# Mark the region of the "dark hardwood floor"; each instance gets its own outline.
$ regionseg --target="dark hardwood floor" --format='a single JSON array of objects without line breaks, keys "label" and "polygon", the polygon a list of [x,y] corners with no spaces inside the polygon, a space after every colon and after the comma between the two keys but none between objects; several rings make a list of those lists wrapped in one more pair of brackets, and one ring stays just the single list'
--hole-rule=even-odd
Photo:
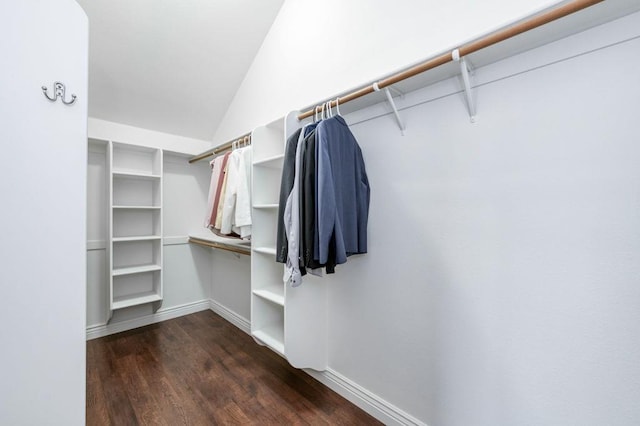
[{"label": "dark hardwood floor", "polygon": [[268,349],[258,345],[247,335],[210,310],[87,342],[87,425],[219,425],[236,424],[274,425],[373,425],[379,422],[303,372],[292,367],[283,359]]}]

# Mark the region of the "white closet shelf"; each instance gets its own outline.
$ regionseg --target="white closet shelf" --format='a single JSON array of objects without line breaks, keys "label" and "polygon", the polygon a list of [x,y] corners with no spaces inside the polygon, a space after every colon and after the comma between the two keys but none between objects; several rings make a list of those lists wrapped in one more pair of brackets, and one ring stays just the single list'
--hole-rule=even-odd
[{"label": "white closet shelf", "polygon": [[145,206],[139,205],[135,206],[119,205],[115,205],[111,207],[114,209],[133,210],[159,210],[162,208],[159,206]]},{"label": "white closet shelf", "polygon": [[255,252],[275,256],[276,254],[276,249],[272,247],[257,247],[252,250]]},{"label": "white closet shelf", "polygon": [[282,168],[284,159],[284,154],[279,154],[273,156],[262,159],[254,162],[253,165],[258,166],[274,168]]},{"label": "white closet shelf", "polygon": [[156,174],[146,173],[140,172],[118,171],[113,171],[112,174],[114,178],[132,179],[145,180],[160,180],[162,175]]},{"label": "white closet shelf", "polygon": [[275,209],[279,208],[279,204],[275,203],[271,204],[257,204],[253,205],[253,208],[258,209]]},{"label": "white closet shelf", "polygon": [[284,295],[276,292],[269,289],[261,289],[259,290],[253,290],[253,294],[266,300],[281,306],[284,306]]},{"label": "white closet shelf", "polygon": [[152,291],[148,292],[141,293],[119,297],[114,298],[112,305],[112,309],[114,310],[154,302],[161,301],[162,297],[158,294]]},{"label": "white closet shelf", "polygon": [[114,242],[121,242],[140,241],[159,240],[163,237],[155,235],[153,236],[143,236],[121,237],[116,237],[112,238],[113,243]]},{"label": "white closet shelf", "polygon": [[281,325],[272,325],[259,330],[252,332],[252,336],[260,341],[278,353],[284,356],[284,333]]},{"label": "white closet shelf", "polygon": [[162,269],[160,265],[152,264],[147,265],[141,265],[121,268],[117,268],[113,269],[112,276],[118,276],[135,274],[147,272],[159,271]]}]

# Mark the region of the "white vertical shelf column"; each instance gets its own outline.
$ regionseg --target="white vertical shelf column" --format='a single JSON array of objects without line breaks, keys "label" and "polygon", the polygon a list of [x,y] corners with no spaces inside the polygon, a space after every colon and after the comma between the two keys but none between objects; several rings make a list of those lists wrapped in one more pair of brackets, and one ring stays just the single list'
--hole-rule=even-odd
[{"label": "white vertical shelf column", "polygon": [[280,185],[284,161],[284,151],[287,137],[299,127],[298,112],[292,112],[285,118],[255,129],[252,135],[253,155],[252,216],[251,301],[251,334],[257,341],[282,355],[295,367],[325,370],[327,365],[327,283],[315,277],[305,276],[302,286],[295,288],[286,287],[283,281],[284,266],[275,262],[277,221]]},{"label": "white vertical shelf column", "polygon": [[285,133],[283,120],[278,120],[267,125],[256,128],[252,133],[253,158],[252,173],[252,246],[251,267],[251,334],[258,342],[269,347],[281,355],[285,355],[285,336],[284,325],[285,319],[283,271],[282,265],[275,262],[277,219],[280,183],[282,172],[284,155]]},{"label": "white vertical shelf column", "polygon": [[109,141],[108,161],[109,173],[109,242],[108,246],[109,294],[109,318],[115,310],[153,302],[157,311],[163,298],[163,286],[162,267],[163,251],[162,196],[163,150]]}]

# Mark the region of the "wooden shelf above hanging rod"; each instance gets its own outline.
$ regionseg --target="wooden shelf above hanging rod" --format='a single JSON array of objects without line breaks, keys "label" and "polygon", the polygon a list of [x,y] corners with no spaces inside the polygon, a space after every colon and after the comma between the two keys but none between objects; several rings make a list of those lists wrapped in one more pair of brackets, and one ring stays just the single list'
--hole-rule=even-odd
[{"label": "wooden shelf above hanging rod", "polygon": [[189,159],[188,162],[191,164],[209,157],[214,156],[214,157],[231,149],[232,149],[234,143],[239,142],[251,142],[251,132],[250,132],[239,137],[217,146],[211,149],[197,155]]},{"label": "wooden shelf above hanging rod", "polygon": [[[479,39],[459,47],[458,49],[460,57],[463,57],[526,32],[584,9],[604,1],[605,0],[575,0],[539,14],[508,27],[498,30]],[[335,107],[337,103],[341,105],[377,91],[374,86],[377,82],[377,89],[382,89],[432,69],[453,61],[452,52],[447,52],[429,59],[405,70],[354,91],[331,101],[331,108]],[[302,120],[313,116],[315,112],[313,108],[298,115],[298,120]]]}]

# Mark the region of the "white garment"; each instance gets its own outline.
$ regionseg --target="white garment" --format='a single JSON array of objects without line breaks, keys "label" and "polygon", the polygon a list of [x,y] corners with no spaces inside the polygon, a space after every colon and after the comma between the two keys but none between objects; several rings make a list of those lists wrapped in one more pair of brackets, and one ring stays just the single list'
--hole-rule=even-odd
[{"label": "white garment", "polygon": [[298,139],[296,150],[295,165],[294,181],[292,190],[288,197],[284,212],[284,225],[286,232],[288,243],[288,252],[283,279],[284,283],[296,287],[302,284],[302,277],[299,266],[300,262],[299,258],[300,244],[300,205],[299,189],[301,182],[301,178],[300,174],[301,170],[302,160],[301,146],[304,140],[304,136],[305,132],[303,128]]},{"label": "white garment", "polygon": [[230,155],[227,162],[226,184],[220,231],[223,234],[230,234],[232,231],[247,239],[251,234],[251,198],[250,193],[251,147],[246,147],[240,149],[234,150]]},{"label": "white garment", "polygon": [[239,176],[236,200],[235,221],[235,225],[239,228],[239,232],[235,231],[244,239],[248,239],[251,235],[252,218],[251,217],[251,198],[252,148],[249,146],[240,150],[239,167]]}]

